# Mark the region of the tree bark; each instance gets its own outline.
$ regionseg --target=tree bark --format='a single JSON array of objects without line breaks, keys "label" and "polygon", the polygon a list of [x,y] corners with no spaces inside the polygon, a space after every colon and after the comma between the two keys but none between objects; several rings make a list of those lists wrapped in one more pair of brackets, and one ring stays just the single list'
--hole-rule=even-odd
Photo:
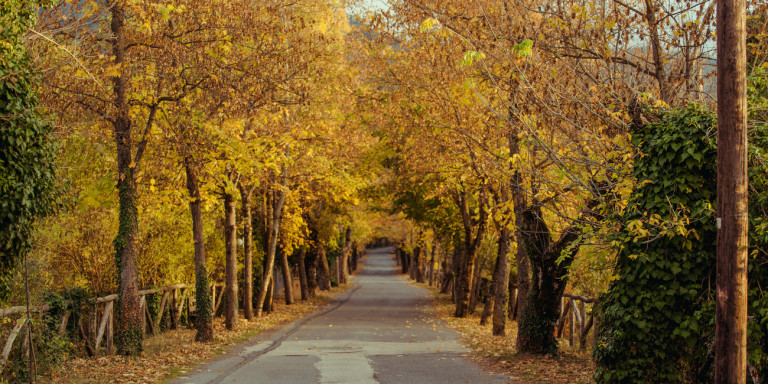
[{"label": "tree bark", "polygon": [[117,353],[124,355],[140,355],[143,349],[143,343],[141,327],[142,313],[140,309],[140,299],[138,293],[138,269],[136,263],[136,243],[138,235],[138,219],[136,177],[137,165],[134,161],[132,153],[132,123],[127,95],[130,85],[125,63],[125,53],[126,41],[124,25],[126,15],[122,2],[116,2],[111,8],[111,31],[113,35],[112,46],[114,62],[120,69],[120,74],[113,79],[114,104],[116,108],[116,115],[113,121],[114,137],[116,142],[118,175],[117,186],[119,201],[119,223],[118,232],[114,240],[115,257],[118,273],[119,299],[117,307],[117,314],[115,338]]},{"label": "tree bark", "polygon": [[748,250],[747,99],[746,74],[746,6],[744,0],[717,0],[717,111],[718,115],[717,198],[717,279],[715,354],[715,383],[746,384],[747,358],[747,324],[748,290],[747,282]]},{"label": "tree bark", "polygon": [[340,271],[340,284],[344,284],[348,283],[349,271],[348,267],[351,250],[351,243],[352,229],[348,226],[345,232],[345,240],[340,259],[339,263]]},{"label": "tree bark", "polygon": [[195,340],[201,342],[208,342],[213,340],[213,324],[212,326],[213,313],[212,302],[209,290],[209,283],[207,270],[201,206],[202,202],[201,195],[199,188],[199,181],[191,163],[191,159],[187,156],[185,159],[186,183],[190,199],[189,206],[192,219],[192,225],[194,245],[195,279],[195,301],[196,305],[195,318],[195,323],[197,331]]},{"label": "tree bark", "polygon": [[493,280],[488,281],[488,280],[482,277],[481,289],[480,287],[481,292],[485,289],[488,293],[484,296],[482,296],[483,310],[481,313],[480,325],[486,325],[488,319],[491,316],[495,302],[495,297],[492,293],[495,291],[494,284],[495,284]]},{"label": "tree bark", "polygon": [[268,279],[266,292],[265,299],[262,306],[262,312],[268,314],[273,311],[274,281],[274,271],[269,280]]},{"label": "tree bark", "polygon": [[252,189],[242,183],[239,184],[241,197],[242,210],[244,249],[244,276],[243,297],[244,315],[245,319],[250,320],[254,318],[253,305],[253,275],[252,252],[253,231],[252,226],[252,220],[251,199]]},{"label": "tree bark", "polygon": [[425,257],[423,256],[422,247],[420,243],[414,251],[416,281],[420,283],[424,283],[426,282],[424,274],[424,261]]},{"label": "tree bark", "polygon": [[310,296],[307,275],[307,271],[305,262],[306,252],[306,248],[302,247],[298,254],[298,264],[300,284],[301,297],[302,301],[309,300]]},{"label": "tree bark", "polygon": [[406,253],[402,248],[403,247],[398,247],[397,250],[398,257],[400,258],[401,262],[401,273],[404,274],[409,272],[409,268],[408,257]]},{"label": "tree bark", "polygon": [[[517,347],[518,353],[547,354],[556,354],[558,350],[558,343],[555,337],[555,325],[560,315],[560,304],[568,279],[567,272],[579,247],[578,240],[581,235],[578,218],[572,225],[563,230],[560,237],[556,242],[552,242],[551,233],[542,216],[541,207],[536,206],[527,209],[523,212],[522,221],[523,242],[531,263],[532,279],[526,306],[521,312],[518,329]],[[596,201],[592,200],[587,203],[587,207],[582,210],[582,215],[595,207]]]},{"label": "tree bark", "polygon": [[357,270],[357,264],[359,257],[358,243],[354,240],[352,248],[352,253],[350,265],[350,271],[353,272]]},{"label": "tree bark", "polygon": [[476,259],[474,269],[473,267],[472,284],[470,294],[468,310],[469,315],[474,313],[479,300],[481,284],[481,280],[482,270],[484,269],[484,265],[478,265],[478,259]]},{"label": "tree bark", "polygon": [[330,270],[327,258],[325,245],[319,244],[317,248],[319,252],[318,251],[317,263],[319,267],[318,281],[319,285],[319,289],[325,291],[330,290],[331,286],[330,275]]},{"label": "tree bark", "polygon": [[470,216],[468,197],[465,189],[463,187],[458,195],[457,202],[461,214],[464,231],[464,253],[460,267],[457,282],[458,287],[457,291],[455,317],[465,317],[469,311],[470,297],[475,266],[475,261],[477,257],[480,244],[485,233],[487,222],[488,211],[486,199],[486,186],[482,184],[478,201],[480,214],[476,221]]},{"label": "tree bark", "polygon": [[[264,268],[265,275],[262,284],[257,300],[255,317],[260,317],[262,313],[264,305],[272,279],[274,269],[276,248],[279,237],[279,232],[282,215],[283,206],[286,198],[287,176],[287,171],[284,165],[283,170],[283,175],[281,183],[281,187],[278,193],[278,198],[274,201],[274,205],[272,211],[271,229],[270,233],[268,246]],[[272,295],[270,293],[270,303]]]},{"label": "tree bark", "polygon": [[408,269],[409,277],[412,281],[416,279],[416,275],[415,270],[417,264],[415,259],[416,253],[415,255],[416,250],[414,248],[414,251],[408,254],[408,263],[409,267]]},{"label": "tree bark", "polygon": [[279,252],[280,256],[282,274],[284,285],[285,301],[287,305],[294,304],[293,290],[290,263],[289,265],[287,254],[283,251]]},{"label": "tree bark", "polygon": [[509,300],[508,292],[509,276],[509,250],[510,232],[508,228],[502,226],[498,243],[497,258],[493,276],[493,297],[493,322],[492,334],[495,336],[504,336],[507,316],[507,308]]},{"label": "tree bark", "polygon": [[225,325],[227,330],[236,330],[238,327],[238,319],[239,315],[238,300],[237,265],[237,247],[236,238],[237,234],[236,227],[236,206],[233,195],[225,189],[223,193],[224,201],[224,211],[225,219],[224,223],[225,241],[226,256],[225,275]]},{"label": "tree bark", "polygon": [[517,288],[516,307],[514,315],[515,320],[519,319],[519,314],[523,312],[526,306],[530,283],[530,276],[529,261],[526,249],[522,243],[521,234],[519,230],[516,236],[518,240],[516,256],[517,276],[516,281]]},{"label": "tree bark", "polygon": [[318,258],[319,251],[316,246],[309,249],[311,250],[307,253],[309,257],[305,260],[305,264],[307,275],[307,282],[309,297],[315,297],[318,288],[317,267]]}]

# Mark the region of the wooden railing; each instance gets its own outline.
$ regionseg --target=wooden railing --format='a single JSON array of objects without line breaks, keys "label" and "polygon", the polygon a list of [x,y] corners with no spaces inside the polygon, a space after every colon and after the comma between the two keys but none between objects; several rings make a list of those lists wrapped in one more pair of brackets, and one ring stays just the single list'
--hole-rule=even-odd
[{"label": "wooden railing", "polygon": [[[194,296],[191,289],[185,284],[177,284],[139,291],[140,301],[140,309],[142,313],[142,332],[145,337],[148,333],[154,335],[159,334],[164,314],[167,306],[170,318],[170,328],[175,329],[181,327],[181,316],[187,309],[188,319],[195,309]],[[114,353],[113,343],[115,302],[118,298],[117,293],[91,300],[88,304],[92,306],[88,323],[90,336],[86,334],[81,320],[77,327],[81,338],[85,343],[85,347],[89,354],[98,355],[103,351],[108,354]],[[28,325],[27,306],[16,306],[0,309],[0,319],[21,314],[5,341],[4,346],[0,354],[0,373],[7,362],[16,340],[25,333],[25,329]],[[66,332],[68,323],[73,313],[72,303],[67,303],[67,308],[59,321],[58,332],[62,335]],[[222,301],[223,284],[213,284],[211,287],[214,310],[218,308]],[[147,295],[162,293],[159,306],[154,318],[147,304]],[[49,311],[50,307],[46,305],[29,307],[29,313],[42,314]],[[22,353],[26,353],[28,347],[26,338],[22,337]]]},{"label": "wooden railing", "polygon": [[[598,299],[564,293],[561,303],[561,314],[556,324],[557,334],[562,340],[567,332],[570,347],[574,345],[574,335],[578,335],[579,347],[582,350],[586,350],[587,338],[589,332],[592,328],[596,328],[596,320],[594,310],[589,316],[587,320],[587,304],[594,304],[598,302]],[[569,328],[565,328],[567,322]]]}]

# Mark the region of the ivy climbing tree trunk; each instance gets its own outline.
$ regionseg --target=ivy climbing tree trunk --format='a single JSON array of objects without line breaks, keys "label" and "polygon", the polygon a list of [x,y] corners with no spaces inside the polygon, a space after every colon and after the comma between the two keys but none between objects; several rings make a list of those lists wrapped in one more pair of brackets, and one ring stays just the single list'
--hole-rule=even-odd
[{"label": "ivy climbing tree trunk", "polygon": [[213,340],[213,327],[212,323],[213,315],[212,301],[210,296],[208,274],[206,266],[206,259],[201,207],[202,201],[199,186],[199,181],[190,159],[189,156],[185,156],[186,183],[190,199],[189,205],[192,221],[194,248],[195,278],[195,300],[196,306],[195,317],[196,315],[195,323],[197,331],[195,341],[208,342]]},{"label": "ivy climbing tree trunk", "polygon": [[138,290],[138,269],[136,263],[136,244],[138,233],[138,219],[136,177],[136,165],[132,153],[132,124],[127,96],[129,88],[129,75],[124,68],[126,40],[124,27],[125,13],[123,2],[118,1],[111,7],[111,31],[113,35],[112,44],[115,65],[121,68],[120,73],[113,78],[114,101],[116,112],[113,123],[117,152],[119,211],[119,224],[118,233],[114,240],[115,258],[118,272],[119,296],[116,325],[115,342],[118,353],[124,355],[139,355],[143,348],[141,325],[142,315]]},{"label": "ivy climbing tree trunk", "polygon": [[284,202],[286,198],[287,180],[287,171],[284,165],[280,191],[278,191],[278,197],[274,201],[274,205],[272,211],[272,216],[269,240],[266,257],[264,263],[264,276],[257,300],[256,307],[256,317],[260,317],[268,294],[272,297],[270,287],[272,280],[275,263],[275,258]]},{"label": "ivy climbing tree trunk", "polygon": [[747,145],[746,26],[746,5],[744,0],[717,0],[717,104],[718,126],[717,165],[717,274],[715,356],[715,383],[742,384],[746,382],[747,360],[747,326],[748,292],[747,278],[748,256],[748,204]]},{"label": "ivy climbing tree trunk", "polygon": [[[568,227],[563,230],[558,240],[553,243],[551,232],[543,218],[541,206],[535,205],[523,211],[521,226],[523,243],[526,248],[532,268],[532,278],[525,308],[521,312],[518,325],[517,351],[521,353],[542,354],[556,354],[558,350],[558,343],[555,337],[555,324],[560,315],[560,303],[568,281],[567,272],[579,248],[578,240],[582,234],[578,218]],[[580,217],[589,212],[597,203],[592,199],[582,211]]]},{"label": "ivy climbing tree trunk", "polygon": [[248,186],[241,182],[239,186],[241,196],[243,228],[243,252],[244,270],[243,299],[244,315],[245,319],[250,320],[254,317],[252,300],[253,290],[253,273],[252,250],[253,237],[252,220],[251,199],[253,188]]},{"label": "ivy climbing tree trunk", "polygon": [[224,204],[224,224],[226,256],[225,269],[225,291],[224,295],[225,303],[225,325],[227,330],[234,330],[238,328],[238,318],[239,314],[238,301],[237,266],[237,255],[236,238],[237,234],[236,227],[236,206],[233,194],[225,188],[223,192]]}]

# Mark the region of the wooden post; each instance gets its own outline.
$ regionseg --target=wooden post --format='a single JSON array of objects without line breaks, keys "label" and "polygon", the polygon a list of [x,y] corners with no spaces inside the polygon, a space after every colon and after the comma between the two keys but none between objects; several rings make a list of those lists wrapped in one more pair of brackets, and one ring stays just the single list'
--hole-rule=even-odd
[{"label": "wooden post", "polygon": [[747,358],[747,308],[748,220],[747,123],[746,50],[746,0],[717,0],[717,103],[718,125],[717,182],[717,279],[715,354],[715,384],[746,384]]},{"label": "wooden post", "polygon": [[146,307],[146,295],[142,295],[140,301],[140,310],[142,313],[142,319],[141,323],[142,337],[146,337],[146,326],[147,324],[145,312],[146,313],[145,305]]},{"label": "wooden post", "polygon": [[97,355],[99,352],[99,348],[104,336],[109,318],[112,312],[112,308],[115,301],[108,301],[105,306],[98,330],[98,333],[96,337],[94,351]]},{"label": "wooden post", "polygon": [[150,328],[150,331],[153,336],[157,334],[156,327],[155,329],[154,321],[151,316],[151,314],[149,311],[148,306],[144,306],[144,312],[145,324],[148,324]]},{"label": "wooden post", "polygon": [[165,310],[165,308],[167,304],[167,300],[169,296],[170,292],[166,290],[163,294],[156,318],[154,322],[155,327],[154,328],[158,331],[161,327],[161,323]]},{"label": "wooden post", "polygon": [[110,306],[109,310],[109,314],[107,326],[106,337],[106,352],[110,355],[114,353],[114,308]]},{"label": "wooden post", "polygon": [[215,282],[212,286],[212,302],[214,310],[213,311],[212,316],[215,316],[216,308],[217,310],[218,306],[216,300],[216,286]]},{"label": "wooden post", "polygon": [[569,346],[573,347],[574,343],[574,339],[575,323],[576,317],[575,315],[577,310],[576,309],[573,299],[570,300],[571,306],[570,316],[569,323]]},{"label": "wooden post", "polygon": [[63,316],[62,315],[62,320],[59,329],[59,334],[63,336],[65,334],[69,318],[70,317],[72,312],[71,310],[67,310]]},{"label": "wooden post", "polygon": [[171,323],[171,329],[178,329],[178,290],[173,288],[171,295],[171,302],[169,308],[169,312]]},{"label": "wooden post", "polygon": [[[95,341],[98,315],[97,307],[95,304],[90,307],[92,307],[92,311],[90,315],[89,330],[88,338]],[[94,357],[98,352],[96,349],[94,352]]]},{"label": "wooden post", "polygon": [[11,332],[8,338],[0,356],[0,372],[2,370],[7,361],[15,340],[19,333],[21,333],[26,324],[26,318],[21,318],[23,319],[18,320]]}]

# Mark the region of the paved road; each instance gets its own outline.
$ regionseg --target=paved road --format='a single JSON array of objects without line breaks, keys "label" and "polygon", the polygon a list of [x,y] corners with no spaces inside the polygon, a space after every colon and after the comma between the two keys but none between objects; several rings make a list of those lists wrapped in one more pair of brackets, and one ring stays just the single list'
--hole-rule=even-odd
[{"label": "paved road", "polygon": [[267,340],[250,342],[228,353],[227,357],[211,362],[176,380],[173,384],[204,383],[267,383],[272,384],[329,383],[369,384],[406,383],[505,383],[508,378],[487,373],[463,356],[468,352],[457,340],[457,334],[439,323],[428,312],[429,293],[423,289],[412,286],[397,275],[390,247],[371,251],[362,271],[354,282],[358,285],[324,311],[292,324]]}]

